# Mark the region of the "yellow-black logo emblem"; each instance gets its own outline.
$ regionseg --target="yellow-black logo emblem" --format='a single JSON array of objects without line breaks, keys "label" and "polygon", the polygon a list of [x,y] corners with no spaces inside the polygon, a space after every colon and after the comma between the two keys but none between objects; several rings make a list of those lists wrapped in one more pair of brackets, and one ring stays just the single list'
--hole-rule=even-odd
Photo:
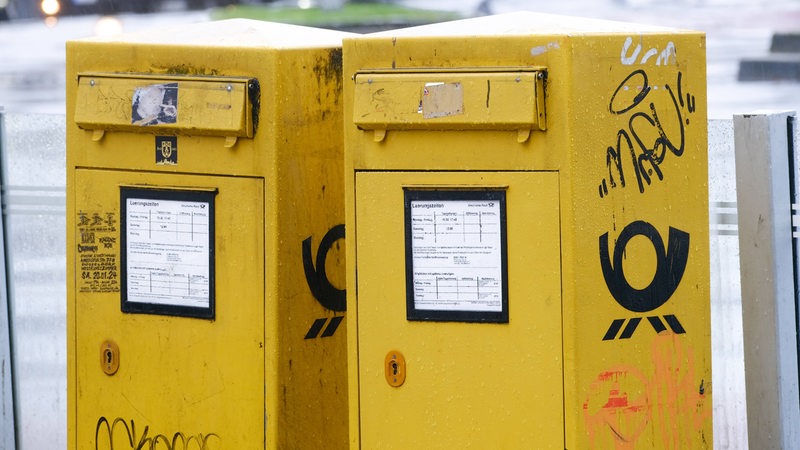
[{"label": "yellow-black logo emblem", "polygon": [[178,161],[177,157],[178,155],[177,136],[156,136],[155,151],[155,161],[157,165],[177,165]]}]

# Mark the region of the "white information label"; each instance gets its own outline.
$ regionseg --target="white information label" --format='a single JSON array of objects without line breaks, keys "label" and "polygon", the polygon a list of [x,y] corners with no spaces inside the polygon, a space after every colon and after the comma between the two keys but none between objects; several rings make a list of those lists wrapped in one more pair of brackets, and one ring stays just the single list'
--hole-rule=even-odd
[{"label": "white information label", "polygon": [[486,312],[501,312],[503,307],[502,236],[500,201],[492,200],[412,200],[410,204],[413,274],[414,305],[417,310]]},{"label": "white information label", "polygon": [[210,308],[209,268],[210,262],[210,206],[208,202],[155,199],[127,198],[126,210],[127,302],[202,308]]}]

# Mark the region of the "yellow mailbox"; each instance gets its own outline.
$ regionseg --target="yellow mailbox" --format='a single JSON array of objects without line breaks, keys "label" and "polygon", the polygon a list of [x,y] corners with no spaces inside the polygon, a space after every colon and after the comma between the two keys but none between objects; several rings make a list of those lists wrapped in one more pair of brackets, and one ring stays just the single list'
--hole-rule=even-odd
[{"label": "yellow mailbox", "polygon": [[350,448],[492,448],[595,449],[707,448],[712,446],[707,171],[705,36],[701,33],[660,27],[520,12],[347,38],[343,41],[347,249]]},{"label": "yellow mailbox", "polygon": [[192,449],[320,448],[348,446],[344,271],[341,40],[347,33],[245,20],[232,20],[68,42],[67,52],[68,427],[69,449],[151,448]]}]

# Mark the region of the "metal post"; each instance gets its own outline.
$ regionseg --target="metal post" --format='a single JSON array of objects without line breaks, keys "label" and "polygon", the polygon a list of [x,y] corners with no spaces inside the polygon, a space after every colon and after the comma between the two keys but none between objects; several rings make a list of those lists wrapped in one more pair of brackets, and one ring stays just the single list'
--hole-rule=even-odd
[{"label": "metal post", "polygon": [[[4,214],[0,214],[0,449],[6,449],[10,450],[15,448],[15,414],[12,375],[11,326],[8,291],[6,280],[5,248],[4,243],[5,238],[4,225]],[[4,115],[0,106],[0,156],[4,150]]]},{"label": "metal post", "polygon": [[790,172],[794,159],[789,153],[788,127],[794,119],[794,112],[736,115],[734,121],[741,278],[745,375],[749,442],[752,449],[796,449],[800,444],[800,391],[798,387],[798,371],[795,296],[796,291],[792,234],[792,208]]}]

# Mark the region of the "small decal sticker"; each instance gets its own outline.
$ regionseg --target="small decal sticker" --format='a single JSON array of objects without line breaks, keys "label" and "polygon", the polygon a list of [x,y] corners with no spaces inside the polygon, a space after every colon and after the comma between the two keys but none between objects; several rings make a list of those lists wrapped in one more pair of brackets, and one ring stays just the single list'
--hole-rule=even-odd
[{"label": "small decal sticker", "polygon": [[77,215],[77,255],[80,272],[78,283],[79,292],[86,293],[120,292],[119,271],[116,212],[90,212],[80,211]]},{"label": "small decal sticker", "polygon": [[177,165],[178,161],[178,155],[177,136],[155,136],[155,161],[157,165]]}]

